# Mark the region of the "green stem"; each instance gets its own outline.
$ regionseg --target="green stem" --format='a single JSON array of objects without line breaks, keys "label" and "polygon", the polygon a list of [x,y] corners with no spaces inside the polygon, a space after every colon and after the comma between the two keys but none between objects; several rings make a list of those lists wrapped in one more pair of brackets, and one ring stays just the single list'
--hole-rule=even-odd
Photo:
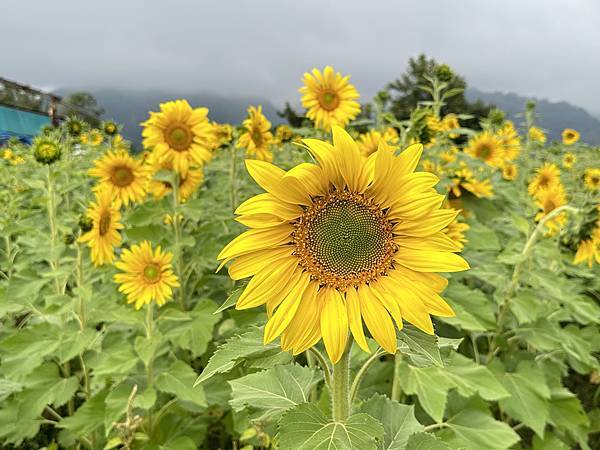
[{"label": "green stem", "polygon": [[[49,264],[55,273],[58,269],[58,263],[55,259],[55,254],[57,235],[56,216],[54,187],[53,185],[50,165],[46,165],[47,197],[47,205],[48,219],[50,231],[50,252],[51,252]],[[54,281],[57,294],[61,294],[60,282],[56,273],[54,276]]]},{"label": "green stem", "polygon": [[83,268],[83,254],[80,243],[76,243],[76,274],[77,278],[78,300],[78,313],[81,331],[85,328],[86,323],[86,319],[85,300],[81,292],[83,288],[84,283]]},{"label": "green stem", "polygon": [[[147,305],[146,326],[146,337],[150,344],[151,345],[154,327],[154,319],[153,315],[154,305],[151,301],[151,303]],[[154,355],[152,355],[149,360],[146,368],[147,382],[147,389],[151,389],[153,385],[154,380],[153,365],[154,359]],[[153,425],[152,406],[148,410],[148,425],[149,435],[152,430]]]},{"label": "green stem", "polygon": [[344,422],[347,418],[350,412],[349,389],[350,363],[350,353],[352,340],[349,340],[342,356],[338,362],[333,366],[332,391],[332,408],[333,420],[337,422]]},{"label": "green stem", "polygon": [[179,198],[179,188],[180,178],[178,173],[174,171],[173,194],[173,206],[172,223],[174,232],[175,248],[175,270],[179,280],[180,285],[179,292],[179,300],[181,308],[185,311],[186,307],[185,300],[185,284],[181,246],[181,226],[182,222],[179,211],[180,207]]},{"label": "green stem", "polygon": [[331,374],[329,366],[325,358],[321,352],[312,346],[308,351],[313,354],[316,358],[323,371],[325,379],[327,386],[331,387],[332,382],[331,378]]},{"label": "green stem", "polygon": [[237,154],[235,146],[231,145],[230,183],[230,202],[232,211],[235,211],[237,205],[236,194],[236,160]]},{"label": "green stem", "polygon": [[358,393],[360,386],[362,380],[367,371],[371,366],[384,352],[381,348],[378,348],[365,362],[359,370],[356,375],[353,381],[350,391],[350,404],[352,405]]},{"label": "green stem", "polygon": [[489,363],[497,351],[498,347],[498,338],[502,333],[505,319],[509,309],[510,301],[514,295],[519,283],[523,265],[530,257],[537,239],[542,232],[546,223],[565,211],[570,211],[574,213],[580,212],[579,210],[569,205],[564,205],[555,209],[542,218],[527,241],[523,249],[521,258],[514,268],[510,284],[507,290],[505,299],[500,307],[497,320],[497,326],[491,342],[487,357]]},{"label": "green stem", "polygon": [[399,401],[401,393],[400,378],[399,373],[402,359],[402,355],[399,351],[394,356],[394,367],[392,388],[391,397],[392,401]]}]

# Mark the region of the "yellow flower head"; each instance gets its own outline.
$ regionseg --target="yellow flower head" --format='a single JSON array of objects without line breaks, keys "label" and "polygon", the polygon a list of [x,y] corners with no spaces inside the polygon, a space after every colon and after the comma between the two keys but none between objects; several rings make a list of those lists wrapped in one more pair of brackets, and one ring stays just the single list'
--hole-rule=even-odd
[{"label": "yellow flower head", "polygon": [[539,128],[534,126],[529,128],[529,137],[532,141],[541,143],[541,145],[545,143],[547,139],[545,133]]},{"label": "yellow flower head", "polygon": [[283,124],[276,127],[275,140],[280,143],[285,142],[292,140],[293,136],[293,131],[287,125]]},{"label": "yellow flower head", "polygon": [[568,128],[563,130],[562,135],[562,140],[564,145],[572,145],[576,143],[579,139],[580,137],[580,133],[573,129]]},{"label": "yellow flower head", "polygon": [[383,134],[383,139],[390,144],[397,144],[399,140],[399,138],[398,131],[393,127],[387,127]]},{"label": "yellow flower head", "polygon": [[479,198],[491,198],[493,195],[493,187],[489,179],[483,180],[478,180],[473,174],[471,170],[464,166],[463,168],[456,170],[454,178],[452,179],[451,192],[456,198],[461,197],[463,189]]},{"label": "yellow flower head", "polygon": [[98,146],[103,143],[104,138],[102,134],[99,130],[95,129],[91,129],[88,135],[89,139],[89,143],[93,146]]},{"label": "yellow flower head", "polygon": [[592,268],[593,262],[600,264],[600,225],[597,224],[588,238],[580,241],[572,264],[579,264],[587,262],[589,268]]},{"label": "yellow flower head", "polygon": [[433,134],[444,131],[444,126],[441,120],[437,117],[432,114],[430,114],[426,117],[426,121],[427,129]]},{"label": "yellow flower head", "polygon": [[444,231],[444,233],[460,246],[461,251],[464,247],[464,246],[468,241],[465,236],[465,232],[469,230],[470,226],[466,223],[460,222],[456,218]]},{"label": "yellow flower head", "polygon": [[154,251],[149,241],[144,241],[139,245],[134,245],[129,249],[124,249],[120,260],[115,263],[116,267],[123,272],[114,275],[115,282],[120,284],[119,291],[127,294],[127,303],[135,303],[135,308],[139,309],[144,305],[154,301],[160,306],[164,305],[172,296],[172,287],[179,287],[178,277],[173,273],[171,261],[173,257],[172,253],[163,252],[159,245]]},{"label": "yellow flower head", "polygon": [[108,151],[104,156],[94,162],[95,167],[89,170],[90,175],[99,179],[99,182],[95,190],[108,190],[119,205],[123,204],[127,205],[131,202],[139,202],[143,200],[146,194],[145,187],[147,180],[147,172],[141,163],[123,151]]},{"label": "yellow flower head", "polygon": [[354,86],[349,83],[349,76],[342,76],[340,72],[335,72],[331,66],[327,66],[322,72],[315,68],[311,73],[305,73],[303,79],[304,86],[298,90],[302,94],[301,103],[307,110],[307,117],[315,122],[316,127],[328,130],[334,125],[345,126],[360,113],[360,105],[357,101],[359,94]]},{"label": "yellow flower head", "polygon": [[110,190],[101,190],[96,193],[96,201],[92,202],[86,213],[87,218],[92,221],[92,228],[79,238],[79,242],[83,243],[87,243],[91,250],[91,259],[95,266],[110,264],[114,259],[114,247],[119,246],[121,242],[121,236],[119,231],[124,226],[120,223],[121,215],[117,206],[114,202]]},{"label": "yellow flower head", "polygon": [[[160,170],[173,170],[172,164],[165,162],[161,162],[152,157],[148,161],[150,176],[148,190],[156,200],[161,199],[172,192],[173,188],[173,184],[169,181],[159,180],[152,177]],[[202,169],[190,168],[184,177],[179,173],[178,201],[182,203],[188,200],[203,182],[204,178]]]},{"label": "yellow flower head", "polygon": [[552,186],[560,183],[560,169],[554,164],[550,163],[546,163],[541,167],[536,169],[536,175],[533,179],[528,186],[528,191],[531,196],[535,195],[541,189],[548,188]]},{"label": "yellow flower head", "polygon": [[520,138],[512,122],[508,120],[498,131],[496,135],[502,144],[503,152],[504,150],[503,159],[506,161],[513,161],[519,156],[521,149],[521,143]]},{"label": "yellow flower head", "polygon": [[253,158],[265,161],[272,161],[272,153],[269,148],[273,141],[273,135],[270,130],[271,128],[271,123],[263,114],[261,104],[257,107],[251,106],[248,109],[248,118],[244,120],[242,124],[246,131],[241,135],[236,146],[239,148],[245,148],[247,157]]},{"label": "yellow flower head", "polygon": [[506,163],[508,164],[505,164],[502,170],[503,178],[506,180],[510,181],[514,180],[517,176],[518,172],[518,169],[516,165],[511,163]]},{"label": "yellow flower head", "polygon": [[442,231],[456,218],[457,211],[440,208],[443,198],[433,188],[439,179],[431,173],[414,172],[422,152],[422,145],[412,145],[397,156],[384,144],[368,159],[362,155],[355,141],[341,127],[333,127],[333,144],[315,139],[302,140],[318,163],[304,163],[286,171],[264,161],[246,160],[246,166],[251,176],[266,192],[251,198],[237,208],[238,221],[250,228],[228,244],[217,257],[224,264],[230,261],[229,274],[234,280],[252,277],[236,304],[238,310],[265,305],[270,318],[265,328],[264,341],[269,342],[280,336],[282,348],[297,354],[313,346],[322,338],[331,361],[337,363],[345,349],[349,330],[360,348],[369,351],[363,328],[363,320],[374,339],[388,352],[396,353],[396,327],[401,328],[405,320],[431,335],[434,331],[430,315],[453,316],[453,310],[439,295],[448,282],[433,272],[452,272],[469,269],[466,261],[456,254],[461,247]]},{"label": "yellow flower head", "polygon": [[[536,205],[542,210],[536,214],[535,221],[537,222],[557,208],[566,204],[566,198],[563,186],[560,184],[555,184],[548,187],[542,188],[535,193]],[[566,222],[567,218],[566,212],[561,212],[559,215],[546,222],[547,235],[553,235],[563,227]]]},{"label": "yellow flower head", "polygon": [[575,155],[573,153],[567,152],[564,156],[562,162],[563,167],[567,169],[571,169],[574,165],[575,164],[577,159]]},{"label": "yellow flower head", "polygon": [[4,160],[10,161],[14,156],[14,154],[12,150],[10,149],[4,149],[2,153],[2,156]]},{"label": "yellow flower head", "polygon": [[600,189],[600,168],[590,168],[585,170],[584,176],[584,180],[586,187],[590,190],[595,191]]},{"label": "yellow flower head", "polygon": [[482,160],[488,165],[495,167],[501,167],[503,164],[504,156],[504,152],[501,141],[494,135],[489,132],[483,132],[473,137],[469,140],[468,147],[463,151],[467,154],[474,158]]},{"label": "yellow flower head", "polygon": [[[459,118],[454,114],[448,114],[443,118],[442,123],[442,129],[447,132],[456,129],[460,128]],[[457,138],[459,135],[456,133],[449,133],[448,136],[453,139]]]},{"label": "yellow flower head", "polygon": [[160,104],[160,112],[150,112],[150,118],[142,124],[144,128],[142,132],[144,148],[152,149],[158,159],[171,163],[177,172],[185,176],[191,165],[202,165],[211,159],[213,154],[211,150],[214,140],[214,136],[211,125],[208,119],[208,108],[192,108],[186,100],[177,100]]}]

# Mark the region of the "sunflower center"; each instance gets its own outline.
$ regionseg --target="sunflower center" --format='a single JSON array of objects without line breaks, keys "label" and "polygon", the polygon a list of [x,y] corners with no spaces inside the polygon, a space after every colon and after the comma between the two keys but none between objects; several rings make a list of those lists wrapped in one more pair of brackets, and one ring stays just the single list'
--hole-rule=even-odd
[{"label": "sunflower center", "polygon": [[600,182],[600,177],[596,176],[592,176],[591,179],[591,184],[594,185],[598,185]]},{"label": "sunflower center", "polygon": [[144,269],[143,274],[145,278],[148,282],[154,282],[158,281],[160,274],[160,269],[158,265],[154,264],[147,264]]},{"label": "sunflower center", "polygon": [[479,149],[479,154],[482,159],[485,159],[489,157],[491,153],[491,149],[488,145],[484,144],[482,144]]},{"label": "sunflower center", "polygon": [[129,167],[123,166],[119,166],[114,169],[111,178],[113,184],[120,187],[124,187],[130,185],[134,179],[134,175],[132,171]]},{"label": "sunflower center", "polygon": [[251,137],[256,147],[262,147],[263,141],[263,137],[262,132],[258,129],[254,129],[251,133]]},{"label": "sunflower center", "polygon": [[103,236],[109,231],[111,223],[111,216],[110,212],[106,211],[104,211],[101,215],[99,221],[99,232],[100,236]]},{"label": "sunflower center", "polygon": [[547,175],[543,174],[539,176],[539,184],[541,187],[545,187],[549,185],[550,179]]},{"label": "sunflower center", "polygon": [[317,198],[312,205],[299,220],[293,234],[296,247],[295,253],[300,259],[300,264],[317,280],[322,284],[344,290],[351,286],[375,280],[389,269],[395,249],[392,236],[392,226],[379,208],[367,200],[363,195],[346,192],[333,192],[324,197]]},{"label": "sunflower center", "polygon": [[330,89],[321,92],[318,97],[319,103],[324,110],[330,111],[335,109],[339,106],[340,102],[339,95],[334,91]]},{"label": "sunflower center", "polygon": [[169,126],[165,131],[165,140],[170,147],[177,151],[183,151],[188,150],[193,140],[193,136],[191,130],[186,124],[176,123]]}]

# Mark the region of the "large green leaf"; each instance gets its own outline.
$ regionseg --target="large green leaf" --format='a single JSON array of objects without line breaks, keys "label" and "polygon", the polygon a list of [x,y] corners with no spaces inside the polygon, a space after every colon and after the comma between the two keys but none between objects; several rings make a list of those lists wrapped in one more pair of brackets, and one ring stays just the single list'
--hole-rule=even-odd
[{"label": "large green leaf", "polygon": [[518,434],[509,426],[505,423],[497,421],[492,417],[484,412],[479,410],[463,410],[446,422],[446,427],[439,433],[444,441],[457,448],[469,450],[504,450],[509,448],[520,440]]},{"label": "large green leaf", "polygon": [[499,380],[504,386],[511,396],[500,400],[500,407],[513,418],[522,422],[534,430],[537,435],[543,438],[545,425],[549,418],[549,406],[550,392],[545,380],[543,371],[533,363],[525,361],[517,365],[517,370],[513,373],[498,373]]},{"label": "large green leaf", "polygon": [[196,375],[192,368],[182,361],[176,361],[167,371],[160,374],[155,381],[155,385],[158,390],[175,395],[180,400],[192,402],[199,406],[207,406],[206,399],[202,387],[193,387],[194,382]]},{"label": "large green leaf", "polygon": [[261,417],[271,417],[299,404],[308,402],[311,391],[320,380],[321,376],[315,369],[294,364],[294,365],[277,366],[267,370],[229,381],[232,389],[232,398],[230,402],[233,409],[237,411],[250,407],[254,410],[260,410]]},{"label": "large green leaf", "polygon": [[105,402],[107,395],[107,391],[101,391],[94,396],[79,407],[72,416],[62,419],[56,426],[67,429],[77,436],[85,435],[103,426],[106,406]]},{"label": "large green leaf", "polygon": [[451,363],[446,366],[443,370],[440,370],[440,376],[446,377],[463,397],[469,397],[476,393],[486,400],[493,401],[508,397],[510,394],[494,376],[494,374],[485,366],[479,365],[472,360],[460,354],[456,353],[452,355]]},{"label": "large green leaf", "polygon": [[211,357],[207,365],[197,379],[194,385],[197,385],[208,379],[217,373],[222,373],[227,372],[244,360],[257,357],[264,356],[270,349],[274,353],[278,353],[280,348],[278,342],[273,342],[269,344],[263,344],[263,330],[258,328],[254,328],[247,332],[233,337],[219,347]]},{"label": "large green leaf", "polygon": [[425,366],[433,364],[439,366],[443,366],[443,362],[440,353],[438,345],[438,340],[436,336],[427,334],[419,330],[412,326],[408,325],[398,332],[398,351],[409,356],[414,365]]},{"label": "large green leaf", "polygon": [[401,404],[390,399],[382,395],[375,395],[364,404],[361,408],[361,412],[364,412],[381,422],[384,428],[384,438],[380,448],[387,450],[401,450],[406,448],[409,437],[415,433],[423,430],[423,426],[416,419],[414,413],[414,406]]},{"label": "large green leaf", "polygon": [[405,450],[453,450],[446,443],[439,439],[435,436],[429,433],[421,432],[413,434],[409,437]]},{"label": "large green leaf", "polygon": [[470,289],[462,284],[454,282],[451,282],[444,296],[456,313],[456,317],[443,318],[444,322],[450,323],[455,326],[469,331],[482,332],[495,329],[495,311],[493,302],[480,290]]},{"label": "large green leaf", "polygon": [[375,419],[367,414],[361,413],[352,415],[344,422],[335,422],[327,418],[314,404],[302,404],[284,414],[279,422],[278,442],[281,450],[373,450],[377,450],[377,442],[382,440],[384,433],[383,426]]}]

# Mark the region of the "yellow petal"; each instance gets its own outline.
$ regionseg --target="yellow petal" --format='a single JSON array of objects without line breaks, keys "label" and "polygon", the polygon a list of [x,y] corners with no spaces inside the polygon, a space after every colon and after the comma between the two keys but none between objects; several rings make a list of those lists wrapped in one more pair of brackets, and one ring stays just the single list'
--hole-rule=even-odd
[{"label": "yellow petal", "polygon": [[361,285],[358,291],[358,295],[360,302],[361,313],[366,325],[374,339],[389,353],[396,354],[397,346],[396,332],[394,326],[387,310],[377,298],[371,298],[371,296],[365,295],[365,290],[370,288],[365,285]]},{"label": "yellow petal", "polygon": [[217,260],[225,260],[233,258],[240,255],[254,251],[270,248],[289,242],[293,227],[287,224],[283,224],[275,227],[264,229],[252,229],[245,232],[238,236],[225,246],[218,256]]},{"label": "yellow petal", "polygon": [[[259,273],[252,278],[241,295],[236,304],[236,309],[245,309],[259,306],[265,303],[277,293],[281,295],[291,277],[293,276],[294,271],[298,264],[298,259],[294,257],[290,257],[289,259],[282,262],[272,270],[266,270]],[[287,292],[282,294],[285,296]]]},{"label": "yellow petal", "polygon": [[420,272],[456,272],[470,269],[468,263],[460,256],[456,254],[447,252],[411,249],[407,248],[400,248],[394,256],[394,260],[401,265],[413,270]]},{"label": "yellow petal", "polygon": [[261,250],[240,256],[229,266],[228,270],[230,277],[234,280],[239,280],[254,275],[267,267],[272,265],[276,266],[279,260],[283,259],[292,255],[294,248],[293,246],[285,246],[280,248]]},{"label": "yellow petal", "polygon": [[346,304],[349,326],[355,341],[364,351],[370,353],[370,350],[364,334],[360,309],[360,301],[356,289],[351,286],[346,292]]},{"label": "yellow petal", "polygon": [[342,295],[335,288],[325,287],[320,292],[323,303],[323,307],[321,311],[321,318],[320,322],[322,335],[326,350],[332,363],[335,364],[339,361],[345,349],[348,336],[348,319],[346,309]]},{"label": "yellow petal", "polygon": [[279,199],[292,204],[310,205],[311,201],[310,196],[305,192],[290,184],[285,185],[281,182],[286,172],[274,165],[265,161],[246,159],[246,166],[249,173],[256,182],[264,189]]}]

